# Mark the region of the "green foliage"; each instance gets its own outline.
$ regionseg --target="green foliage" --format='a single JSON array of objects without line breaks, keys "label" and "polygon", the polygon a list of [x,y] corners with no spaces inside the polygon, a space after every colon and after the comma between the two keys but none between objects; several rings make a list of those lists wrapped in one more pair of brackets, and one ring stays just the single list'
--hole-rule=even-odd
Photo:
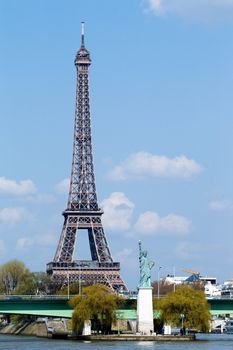
[{"label": "green foliage", "polygon": [[47,273],[43,272],[34,272],[33,275],[34,282],[36,287],[36,294],[39,295],[56,294],[57,285],[53,282],[51,278]]},{"label": "green foliage", "polygon": [[57,294],[60,295],[68,295],[68,292],[69,292],[70,297],[71,295],[75,295],[79,294],[79,282],[73,282],[75,283],[70,283],[69,286],[69,291],[68,291],[68,287],[67,285],[63,286],[62,287],[62,288],[58,290]]},{"label": "green foliage", "polygon": [[24,322],[35,321],[37,317],[37,316],[21,315],[10,315],[10,322],[14,324],[19,324],[20,322]]},{"label": "green foliage", "polygon": [[115,312],[117,308],[119,308],[123,301],[123,299],[110,291],[106,286],[97,284],[92,286],[86,287],[83,288],[81,296],[76,296],[70,300],[70,304],[74,309],[72,317],[72,325],[73,331],[80,333],[82,331],[85,320],[92,320],[92,328],[98,332],[99,331],[106,333],[110,332],[112,323],[115,321]]},{"label": "green foliage", "polygon": [[57,290],[57,285],[52,281],[51,277],[44,272],[37,272],[33,273],[29,271],[29,270],[22,261],[16,260],[12,260],[0,266],[0,294],[27,295],[40,295],[55,294]]},{"label": "green foliage", "polygon": [[154,308],[161,311],[160,317],[163,322],[179,327],[181,326],[181,315],[184,315],[183,324],[185,328],[194,328],[197,330],[205,332],[209,330],[210,319],[211,317],[209,310],[208,304],[203,291],[199,290],[195,290],[187,286],[180,286],[173,292],[168,293],[166,297],[158,300],[154,299]]},{"label": "green foliage", "polygon": [[13,260],[6,263],[0,267],[0,289],[1,293],[8,294],[35,294],[35,286],[33,280],[33,276],[31,272],[27,269],[23,262],[17,260]]},{"label": "green foliage", "polygon": [[12,294],[19,295],[32,295],[36,293],[36,286],[33,274],[26,269],[19,280],[17,285],[15,289],[12,292]]}]

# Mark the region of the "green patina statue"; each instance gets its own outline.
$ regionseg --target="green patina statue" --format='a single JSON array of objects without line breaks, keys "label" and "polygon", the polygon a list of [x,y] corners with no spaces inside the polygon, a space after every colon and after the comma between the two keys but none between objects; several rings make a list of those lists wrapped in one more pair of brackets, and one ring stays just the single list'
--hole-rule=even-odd
[{"label": "green patina statue", "polygon": [[148,253],[146,250],[142,250],[141,243],[141,241],[139,241],[139,258],[140,276],[139,287],[151,287],[151,270],[155,264],[153,261],[149,260],[148,255],[147,257]]}]

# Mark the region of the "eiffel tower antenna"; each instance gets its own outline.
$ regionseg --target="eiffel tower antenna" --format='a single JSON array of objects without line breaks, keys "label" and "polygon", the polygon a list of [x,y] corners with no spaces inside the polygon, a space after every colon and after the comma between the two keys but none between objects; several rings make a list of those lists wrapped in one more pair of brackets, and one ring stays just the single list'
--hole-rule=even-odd
[{"label": "eiffel tower antenna", "polygon": [[86,46],[84,44],[84,33],[85,35],[84,28],[85,22],[81,22],[81,40],[82,46]]},{"label": "eiffel tower antenna", "polygon": [[[60,238],[53,261],[47,264],[47,272],[58,283],[67,283],[67,274],[70,282],[80,281],[86,285],[101,283],[106,285],[113,290],[128,290],[120,275],[120,263],[113,260],[107,240],[104,231],[101,218],[103,213],[98,204],[95,180],[93,155],[92,148],[91,123],[89,92],[89,66],[91,65],[90,52],[85,48],[84,37],[84,22],[81,23],[81,46],[76,55],[74,63],[77,71],[76,105],[75,114],[73,152],[72,166],[67,209],[63,212],[64,222]],[[91,255],[91,260],[74,260],[74,250],[78,231],[82,229],[86,229],[88,236]]]}]

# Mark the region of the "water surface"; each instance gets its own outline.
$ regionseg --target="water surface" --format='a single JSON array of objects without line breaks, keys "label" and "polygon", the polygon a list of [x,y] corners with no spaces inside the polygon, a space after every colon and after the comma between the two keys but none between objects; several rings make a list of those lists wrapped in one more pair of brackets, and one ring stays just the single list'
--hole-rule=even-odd
[{"label": "water surface", "polygon": [[199,341],[191,342],[154,342],[150,341],[146,342],[135,341],[125,342],[96,342],[82,341],[56,340],[43,338],[19,336],[5,335],[0,335],[0,349],[3,350],[75,350],[137,350],[201,350],[233,350],[233,335],[199,335],[198,337]]}]

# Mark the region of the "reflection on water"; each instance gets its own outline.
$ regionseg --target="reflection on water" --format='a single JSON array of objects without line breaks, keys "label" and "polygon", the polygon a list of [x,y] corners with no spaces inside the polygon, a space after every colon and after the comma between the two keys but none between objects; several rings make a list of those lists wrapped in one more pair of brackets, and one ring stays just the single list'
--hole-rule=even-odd
[{"label": "reflection on water", "polygon": [[126,342],[106,342],[82,341],[56,340],[33,337],[0,335],[0,349],[3,350],[75,350],[128,350],[142,350],[146,349],[151,350],[220,350],[233,350],[233,335],[225,335],[227,334],[219,335],[215,334],[205,335],[200,334],[197,337],[200,341],[188,342],[153,342],[149,341],[143,342],[142,341],[134,342],[130,341]]}]

